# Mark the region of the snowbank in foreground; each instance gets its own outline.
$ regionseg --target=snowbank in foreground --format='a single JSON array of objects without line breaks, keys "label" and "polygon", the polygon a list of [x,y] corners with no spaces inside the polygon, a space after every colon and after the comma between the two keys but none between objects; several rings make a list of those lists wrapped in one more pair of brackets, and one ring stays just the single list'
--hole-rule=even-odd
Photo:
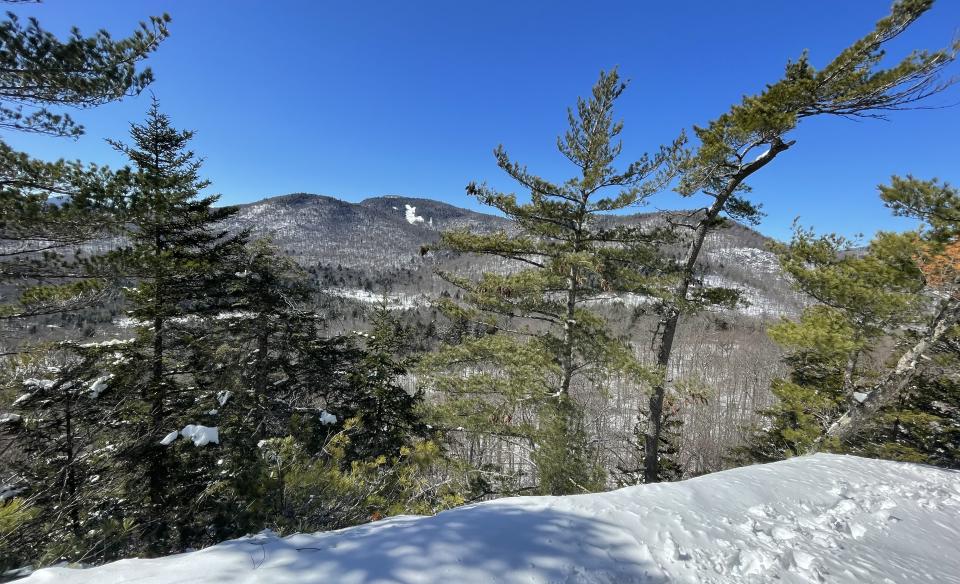
[{"label": "snowbank in foreground", "polygon": [[336,532],[280,538],[266,534],[226,542],[201,551],[153,560],[126,560],[89,570],[45,569],[34,574],[24,582],[92,583],[326,583],[573,583],[740,583],[747,582],[914,583],[919,582],[960,583],[960,473],[920,466],[833,455],[818,455],[728,471],[678,483],[635,487],[602,494],[565,497],[512,498],[464,507],[430,517],[399,517]]}]

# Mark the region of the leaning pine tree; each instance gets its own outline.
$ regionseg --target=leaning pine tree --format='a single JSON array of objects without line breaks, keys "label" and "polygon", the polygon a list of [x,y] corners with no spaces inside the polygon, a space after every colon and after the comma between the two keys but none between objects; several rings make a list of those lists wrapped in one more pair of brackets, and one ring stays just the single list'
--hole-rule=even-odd
[{"label": "leaning pine tree", "polygon": [[772,389],[779,401],[763,412],[766,422],[763,429],[755,432],[740,453],[750,460],[771,461],[820,449],[954,467],[960,465],[957,424],[960,419],[960,387],[957,383],[958,360],[957,325],[960,320],[958,237],[960,233],[960,198],[956,189],[940,182],[894,177],[891,186],[881,186],[881,196],[895,212],[921,219],[920,231],[901,233],[878,233],[864,253],[852,254],[844,249],[845,240],[834,236],[814,238],[810,232],[799,230],[790,245],[778,248],[782,264],[798,288],[814,300],[798,321],[785,321],[770,329],[771,336],[786,349],[785,361],[790,367],[789,379],[775,380]]},{"label": "leaning pine tree", "polygon": [[863,253],[849,253],[849,241],[837,236],[814,237],[810,231],[798,229],[789,245],[775,246],[782,266],[797,288],[812,300],[797,321],[785,320],[770,328],[768,333],[785,351],[784,359],[790,370],[789,378],[775,380],[771,388],[778,401],[763,412],[767,422],[764,429],[754,434],[743,452],[752,460],[771,461],[805,453],[820,437],[828,424],[854,395],[867,387],[881,366],[877,361],[883,354],[882,347],[909,327],[914,327],[923,319],[922,274],[914,259],[918,251],[916,234],[880,233]]},{"label": "leaning pine tree", "polygon": [[[926,386],[945,380],[947,387],[936,389],[956,396],[956,388],[950,388],[950,372],[939,380],[922,365],[938,356],[949,361],[951,352],[955,352],[956,329],[960,322],[960,268],[957,261],[960,238],[960,190],[939,180],[924,181],[913,178],[893,177],[890,186],[880,186],[881,197],[894,214],[919,219],[921,225],[917,238],[917,252],[913,257],[923,274],[924,290],[932,306],[916,328],[896,362],[878,381],[862,389],[860,399],[850,400],[845,412],[832,423],[823,436],[810,450],[815,450],[824,445],[862,441],[862,436],[878,418],[896,410],[909,400],[916,404],[915,396]],[[955,407],[946,402],[941,402],[948,412]],[[948,427],[952,422],[943,421]]]},{"label": "leaning pine tree", "polygon": [[645,156],[619,171],[612,165],[622,150],[618,138],[623,124],[613,119],[613,104],[626,87],[615,70],[602,74],[588,99],[579,99],[576,109],[569,111],[569,129],[558,141],[559,151],[579,170],[578,176],[556,184],[532,174],[509,158],[501,146],[494,151],[499,167],[531,194],[529,203],[519,203],[513,194],[500,193],[482,184],[470,184],[466,191],[484,204],[494,207],[513,222],[512,230],[486,234],[456,231],[443,234],[442,246],[455,252],[484,255],[504,262],[506,270],[484,273],[478,280],[445,273],[445,278],[465,291],[464,303],[447,302],[444,307],[455,319],[474,321],[491,333],[446,347],[427,361],[434,372],[433,379],[448,398],[443,410],[450,418],[450,427],[469,425],[471,434],[500,437],[530,449],[539,491],[555,495],[601,489],[603,473],[596,450],[588,444],[579,397],[600,385],[607,374],[624,372],[638,378],[646,373],[635,360],[632,348],[611,334],[603,318],[588,308],[589,301],[618,291],[657,294],[664,280],[656,277],[658,260],[655,237],[640,227],[607,223],[603,215],[635,206],[668,182],[683,153],[681,138],[652,157]]},{"label": "leaning pine tree", "polygon": [[[959,43],[946,49],[934,51],[914,51],[889,68],[880,67],[887,46],[933,5],[933,0],[900,0],[894,4],[890,15],[878,21],[874,30],[842,51],[822,69],[815,69],[805,54],[787,65],[784,77],[759,94],[745,97],[743,101],[704,127],[694,128],[700,144],[686,166],[677,191],[683,196],[706,195],[710,204],[691,214],[686,226],[689,232],[686,252],[677,266],[682,274],[672,296],[678,301],[664,305],[653,344],[660,371],[670,371],[676,333],[682,314],[688,311],[688,300],[698,279],[698,258],[708,235],[724,224],[724,216],[754,222],[761,216],[759,206],[746,199],[748,179],[788,150],[795,143],[787,137],[806,118],[825,116],[853,118],[882,118],[886,112],[914,107],[917,103],[943,90],[950,83],[938,81],[939,73],[954,60]],[[644,471],[646,483],[663,480],[660,465],[661,435],[664,429],[664,402],[671,390],[671,378],[662,376],[650,396],[644,438],[646,445]]]}]

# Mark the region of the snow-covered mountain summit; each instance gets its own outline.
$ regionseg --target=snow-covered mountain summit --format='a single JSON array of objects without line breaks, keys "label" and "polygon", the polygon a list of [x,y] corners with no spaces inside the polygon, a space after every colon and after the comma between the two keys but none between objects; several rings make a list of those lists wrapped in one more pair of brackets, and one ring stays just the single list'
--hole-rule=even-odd
[{"label": "snow-covered mountain summit", "polygon": [[278,537],[268,532],[223,543],[201,551],[152,560],[126,560],[87,570],[59,568],[40,570],[24,581],[30,583],[267,584],[300,583],[532,584],[561,582],[599,584],[815,582],[911,584],[919,582],[960,583],[960,473],[925,466],[823,454],[771,464],[741,468],[680,482],[627,488],[607,493],[575,496],[510,498],[462,507],[431,517],[398,517],[336,532]]}]

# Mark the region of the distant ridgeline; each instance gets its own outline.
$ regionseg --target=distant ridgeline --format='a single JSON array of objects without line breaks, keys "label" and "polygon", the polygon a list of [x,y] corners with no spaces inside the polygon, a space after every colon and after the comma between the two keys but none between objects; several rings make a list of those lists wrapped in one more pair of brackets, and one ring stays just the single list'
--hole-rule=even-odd
[{"label": "distant ridgeline", "polygon": [[[434,200],[397,196],[371,197],[359,203],[350,203],[328,196],[298,193],[265,199],[241,206],[239,215],[230,221],[230,228],[250,228],[256,237],[270,237],[277,245],[307,269],[327,274],[319,280],[333,295],[368,303],[380,300],[385,293],[397,309],[427,305],[429,298],[443,292],[447,287],[433,275],[434,269],[455,267],[477,273],[493,270],[511,270],[510,262],[506,260],[495,266],[489,258],[456,258],[442,251],[426,253],[426,247],[437,242],[441,231],[465,229],[484,232],[511,229],[511,224],[503,218],[461,208]],[[767,248],[770,239],[745,226],[731,221],[729,227],[711,236],[706,243],[705,261],[701,261],[704,284],[741,289],[745,303],[736,310],[745,315],[770,318],[797,314],[803,302],[782,276],[775,257]],[[689,214],[681,211],[604,217],[603,221],[654,225],[669,217]],[[634,307],[643,304],[643,298],[611,297],[609,303]]]}]

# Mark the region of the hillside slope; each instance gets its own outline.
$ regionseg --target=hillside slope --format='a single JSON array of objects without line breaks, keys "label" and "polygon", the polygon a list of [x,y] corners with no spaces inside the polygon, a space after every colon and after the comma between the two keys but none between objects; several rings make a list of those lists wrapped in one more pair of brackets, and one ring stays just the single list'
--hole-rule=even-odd
[{"label": "hillside slope", "polygon": [[48,569],[34,573],[25,583],[205,583],[465,583],[592,583],[596,584],[813,582],[850,583],[960,583],[960,473],[922,466],[823,454],[771,464],[736,469],[677,483],[633,487],[607,493],[580,496],[511,498],[463,507],[431,517],[400,517],[335,532],[279,538],[269,533],[231,541],[200,551],[154,560],[125,560],[90,570]]},{"label": "hillside slope", "polygon": [[[432,275],[436,268],[476,275],[483,271],[510,269],[508,261],[484,257],[457,258],[444,253],[421,257],[422,246],[436,243],[442,231],[461,229],[482,232],[514,229],[513,225],[502,217],[461,208],[440,201],[400,196],[374,197],[355,204],[327,196],[300,193],[270,198],[240,206],[239,213],[226,224],[231,229],[248,228],[256,237],[269,236],[280,248],[307,268],[333,267],[354,275],[336,274],[345,281],[338,285],[325,282],[333,292],[349,297],[379,299],[384,292],[400,296],[423,295],[423,304],[446,288]],[[728,227],[711,234],[706,242],[700,268],[705,284],[742,289],[749,306],[742,311],[751,316],[774,317],[797,314],[802,302],[784,277],[774,256],[767,248],[770,240],[750,228],[731,222]],[[666,212],[603,216],[604,224],[663,224]],[[690,221],[686,212],[671,212],[676,220]]]}]

